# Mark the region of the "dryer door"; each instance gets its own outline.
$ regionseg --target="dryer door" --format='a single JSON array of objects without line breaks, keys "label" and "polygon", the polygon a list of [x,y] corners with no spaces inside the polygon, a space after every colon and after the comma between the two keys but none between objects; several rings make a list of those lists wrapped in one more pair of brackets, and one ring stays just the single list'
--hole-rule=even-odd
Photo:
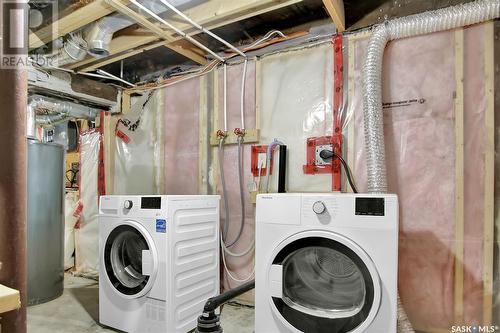
[{"label": "dryer door", "polygon": [[373,263],[369,257],[362,249],[349,239],[331,232],[312,231],[302,233],[291,237],[281,244],[269,269],[269,282],[274,309],[280,316],[287,326],[292,326],[296,331],[307,332],[343,333],[350,332],[362,332],[371,322],[379,309],[381,292],[378,274]]},{"label": "dryer door", "polygon": [[145,228],[135,221],[124,221],[123,223],[112,230],[106,239],[103,250],[103,261],[107,277],[116,292],[126,298],[135,298],[140,297],[147,293],[151,288],[156,276],[157,268],[157,257],[154,242]]}]

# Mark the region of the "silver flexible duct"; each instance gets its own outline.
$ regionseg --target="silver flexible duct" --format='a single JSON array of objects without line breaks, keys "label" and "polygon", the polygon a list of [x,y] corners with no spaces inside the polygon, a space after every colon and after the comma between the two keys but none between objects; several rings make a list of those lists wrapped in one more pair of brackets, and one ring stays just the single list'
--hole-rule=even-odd
[{"label": "silver flexible duct", "polygon": [[53,115],[40,115],[36,117],[36,122],[41,125],[56,125],[63,122],[67,121],[70,117],[68,115],[64,114],[55,114]]},{"label": "silver flexible duct", "polygon": [[[368,184],[368,193],[383,193],[387,192],[385,152],[383,125],[382,91],[382,68],[384,51],[387,43],[392,40],[447,30],[491,20],[500,17],[500,0],[479,0],[473,2],[392,20],[375,27],[369,41],[366,59],[363,70],[363,105]],[[398,296],[398,332],[403,333],[414,332]]]},{"label": "silver flexible duct", "polygon": [[383,56],[386,45],[389,41],[402,38],[442,31],[478,23],[494,19],[500,17],[500,0],[480,0],[472,2],[392,20],[375,27],[369,41],[366,59],[363,70],[363,104],[365,139],[368,177],[368,193],[387,193],[387,187],[383,122],[382,95],[381,80]]},{"label": "silver flexible duct", "polygon": [[84,59],[87,53],[87,42],[83,38],[81,32],[77,32],[75,33],[70,33],[66,35],[62,44],[60,48],[53,54],[37,58],[37,63],[44,67],[61,67],[74,62],[79,61]]},{"label": "silver flexible duct", "polygon": [[[86,29],[86,40],[88,44],[88,53],[96,58],[108,56],[110,53],[109,46],[113,36],[116,32],[129,26],[137,22],[123,14],[115,14],[113,15],[107,16],[101,19]],[[169,8],[155,0],[144,0],[139,2],[154,13],[158,15],[168,10]],[[172,4],[172,5],[179,6],[189,2],[192,0],[172,0],[168,2]],[[147,17],[149,15],[139,9],[138,12]]]},{"label": "silver flexible duct", "polygon": [[88,53],[97,58],[104,57],[109,55],[109,45],[114,34],[116,32],[129,26],[135,22],[125,15],[117,14],[102,18],[89,28],[86,33],[86,40],[88,44]]},{"label": "silver flexible duct", "polygon": [[31,95],[28,100],[27,121],[27,136],[31,138],[36,138],[36,124],[43,125],[54,125],[68,119],[73,118],[93,120],[99,114],[100,110],[72,102],[60,100],[53,98],[40,95]]}]

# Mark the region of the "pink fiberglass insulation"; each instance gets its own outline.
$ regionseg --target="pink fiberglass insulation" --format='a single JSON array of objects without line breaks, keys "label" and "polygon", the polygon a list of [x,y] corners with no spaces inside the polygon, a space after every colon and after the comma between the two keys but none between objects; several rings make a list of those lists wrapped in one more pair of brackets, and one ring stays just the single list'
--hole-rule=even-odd
[{"label": "pink fiberglass insulation", "polygon": [[192,195],[199,194],[199,156],[200,152],[199,141],[200,85],[200,78],[194,78],[168,87],[164,89],[164,121],[163,125],[164,151],[164,171],[165,193],[177,195],[184,194]]},{"label": "pink fiberglass insulation", "polygon": [[[410,320],[417,329],[426,331],[438,328],[447,329],[457,324],[454,315],[454,285],[456,240],[455,235],[455,125],[454,109],[456,92],[455,65],[455,32],[443,32],[429,35],[394,41],[389,44],[384,54],[383,79],[384,126],[389,192],[398,194],[400,202],[399,291]],[[482,323],[482,248],[483,244],[482,233],[484,198],[484,166],[483,159],[485,138],[484,115],[485,110],[482,25],[465,29],[464,60],[464,120],[465,124],[464,171],[465,232],[464,247],[464,315],[465,323]],[[354,91],[349,102],[354,114],[355,130],[353,148],[355,155],[354,171],[361,192],[366,191],[366,164],[364,154],[361,72],[367,43],[364,41],[355,42],[354,69]]]},{"label": "pink fiberglass insulation", "polygon": [[[230,244],[238,234],[241,216],[240,192],[238,178],[238,153],[236,145],[225,145],[224,150],[224,171],[228,195],[230,216],[229,221],[230,225],[227,239]],[[255,207],[251,202],[247,184],[252,181],[250,165],[251,144],[244,144],[243,153],[243,180],[245,217],[243,233],[239,241],[229,249],[234,252],[242,252],[250,246],[254,236],[254,227]],[[241,98],[241,86],[243,65],[227,66],[227,113],[228,133],[241,126],[240,108]],[[245,128],[254,130],[256,126],[255,99],[255,62],[248,62],[247,68],[244,110],[245,114]],[[253,269],[253,251],[248,254],[243,257],[236,258],[226,255],[227,263],[232,275],[240,279],[247,278]],[[216,129],[223,129],[223,69],[218,70],[218,102],[219,108],[214,112],[218,112],[219,123],[215,125]],[[224,274],[223,289],[230,289],[240,284]],[[220,182],[219,170],[214,170],[216,177],[216,189],[218,194],[222,196],[222,186]],[[227,220],[224,211],[223,200],[221,200],[221,227]],[[216,149],[212,158],[218,158],[218,147]]]}]

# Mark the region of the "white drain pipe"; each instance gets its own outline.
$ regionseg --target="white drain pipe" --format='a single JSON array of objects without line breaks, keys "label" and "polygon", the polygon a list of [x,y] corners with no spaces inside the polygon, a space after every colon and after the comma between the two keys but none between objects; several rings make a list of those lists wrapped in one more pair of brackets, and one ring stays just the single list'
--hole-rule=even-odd
[{"label": "white drain pipe", "polygon": [[369,41],[366,59],[363,70],[363,103],[365,138],[368,179],[368,193],[387,193],[387,187],[385,153],[383,126],[382,89],[381,81],[383,57],[384,51],[387,43],[392,40],[447,30],[483,22],[500,17],[500,0],[477,0],[477,1],[391,20],[375,27]]}]

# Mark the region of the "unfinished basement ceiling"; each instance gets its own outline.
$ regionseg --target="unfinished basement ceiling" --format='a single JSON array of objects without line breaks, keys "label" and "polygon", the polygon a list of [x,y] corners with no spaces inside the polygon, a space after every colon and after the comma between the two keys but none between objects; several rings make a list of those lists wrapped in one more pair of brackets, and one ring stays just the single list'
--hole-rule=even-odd
[{"label": "unfinished basement ceiling", "polygon": [[[266,32],[276,29],[289,33],[299,31],[307,31],[313,26],[331,22],[322,0],[304,0],[288,6],[226,25],[212,30],[218,35],[237,46],[248,44],[263,36]],[[432,0],[428,1],[412,0],[368,0],[364,1],[350,0],[344,0],[346,26],[348,30],[363,28],[388,19],[471,1],[472,0]],[[196,66],[196,63],[164,46],[158,46],[126,58],[120,61],[113,62],[102,67],[106,71],[134,83],[146,80],[151,80],[157,77],[172,74],[190,66]],[[222,44],[202,33],[194,37],[214,51],[220,52],[225,49]],[[115,37],[132,32],[137,33],[142,30],[147,34],[151,35],[146,29],[136,24],[117,33]],[[159,39],[149,44],[157,43]]]},{"label": "unfinished basement ceiling", "polygon": [[[328,23],[329,17],[321,0],[306,0],[298,3],[240,21],[212,30],[216,34],[236,46],[248,44],[263,36],[270,30],[293,31],[308,30],[312,23],[324,20],[323,24]],[[125,59],[123,63],[123,79],[134,82],[150,78],[152,73],[157,73],[168,68],[175,72],[175,67],[180,65],[187,66],[197,64],[165,47],[158,47]],[[206,34],[201,33],[195,37],[200,42],[216,52],[223,52],[226,47]],[[115,75],[120,75],[121,66],[120,61],[102,68]]]}]

